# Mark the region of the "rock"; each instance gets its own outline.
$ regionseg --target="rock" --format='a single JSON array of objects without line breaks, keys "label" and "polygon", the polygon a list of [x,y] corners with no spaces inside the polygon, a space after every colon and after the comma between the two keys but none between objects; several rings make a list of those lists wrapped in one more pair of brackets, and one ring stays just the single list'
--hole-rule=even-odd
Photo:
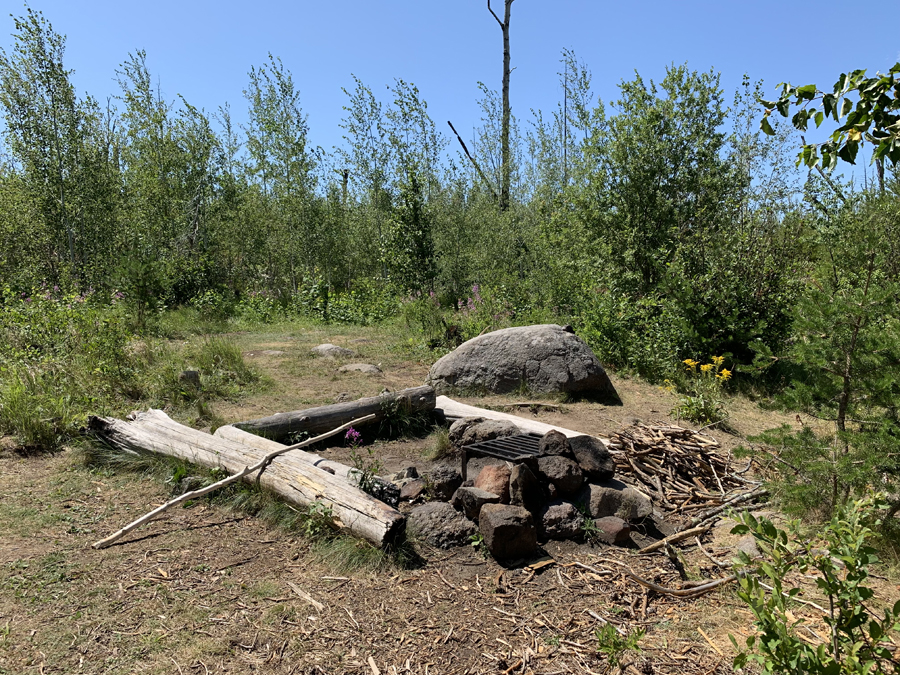
[{"label": "rock", "polygon": [[538,532],[542,539],[573,539],[578,537],[582,530],[583,517],[571,502],[555,501],[541,509],[536,519]]},{"label": "rock", "polygon": [[446,502],[430,502],[413,508],[407,519],[407,527],[412,534],[433,546],[446,549],[455,546],[466,545],[470,543],[470,537],[476,533],[476,526]]},{"label": "rock", "polygon": [[342,392],[337,395],[334,400],[337,403],[348,402],[354,399],[351,394],[347,392]]},{"label": "rock", "polygon": [[420,477],[415,466],[409,466],[391,475],[389,480],[395,482],[406,479],[416,479]]},{"label": "rock", "polygon": [[384,372],[377,366],[372,364],[356,363],[341,366],[337,372],[347,373],[345,372],[359,372],[371,375],[379,375]]},{"label": "rock", "polygon": [[745,553],[751,560],[759,557],[762,555],[756,543],[755,537],[751,534],[748,534],[740,538],[735,548],[736,553]]},{"label": "rock", "polygon": [[350,357],[355,355],[354,351],[328,343],[315,346],[311,351],[318,356],[333,359]]},{"label": "rock", "polygon": [[630,537],[631,529],[629,524],[624,520],[615,516],[608,516],[594,520],[597,530],[597,537],[603,542],[612,545],[626,542]]},{"label": "rock", "polygon": [[399,504],[401,492],[401,488],[397,485],[390,481],[376,476],[368,492],[370,495],[396,509]]},{"label": "rock", "polygon": [[579,501],[587,505],[590,515],[595,518],[603,518],[609,516],[615,516],[630,522],[636,522],[648,517],[653,513],[653,505],[649,498],[639,491],[617,480],[613,479],[599,484],[589,484],[581,494]]},{"label": "rock", "polygon": [[510,475],[510,504],[523,507],[533,513],[537,513],[543,505],[544,500],[540,483],[530,468],[523,464],[515,464],[512,469]]},{"label": "rock", "polygon": [[570,456],[572,455],[568,440],[566,436],[557,430],[551,430],[542,437],[539,446],[539,452],[540,456]]},{"label": "rock", "polygon": [[449,439],[453,445],[457,447],[499,438],[520,434],[521,430],[513,423],[508,421],[488,420],[479,417],[458,419],[449,429]]},{"label": "rock", "polygon": [[603,481],[613,478],[615,470],[615,465],[611,454],[604,444],[597,438],[585,435],[568,438],[569,444],[575,459],[590,479]]},{"label": "rock", "polygon": [[577,492],[583,484],[583,472],[577,463],[565,457],[551,455],[537,458],[538,473],[557,488],[559,494],[565,495]]},{"label": "rock", "polygon": [[499,560],[509,560],[527,557],[534,553],[537,546],[537,535],[532,515],[523,507],[499,504],[485,504],[480,511],[479,529],[484,538],[485,545],[494,557]]},{"label": "rock", "polygon": [[459,487],[454,494],[451,500],[451,505],[459,511],[463,512],[466,517],[477,522],[479,518],[479,514],[483,505],[491,503],[500,503],[500,498],[498,495],[475,487],[461,487]]},{"label": "rock", "polygon": [[197,389],[201,389],[201,383],[200,372],[195,370],[185,370],[180,372],[178,379],[179,383]]},{"label": "rock", "polygon": [[434,468],[428,473],[426,478],[431,494],[434,499],[445,501],[449,501],[462,482],[462,478],[460,472],[455,468],[450,466],[442,465]]},{"label": "rock", "polygon": [[507,504],[510,500],[510,482],[511,470],[506,464],[501,465],[487,465],[480,471],[474,483],[475,487],[497,495],[501,503]]},{"label": "rock", "polygon": [[615,396],[615,391],[599,360],[582,340],[558,325],[546,324],[503,329],[473,338],[440,359],[432,366],[427,380],[440,394],[455,390],[472,390],[505,393],[516,391],[524,387],[534,392],[569,392],[592,393],[610,397]]},{"label": "rock", "polygon": [[401,501],[415,501],[424,497],[427,486],[425,479],[414,479],[401,486],[399,497]]}]

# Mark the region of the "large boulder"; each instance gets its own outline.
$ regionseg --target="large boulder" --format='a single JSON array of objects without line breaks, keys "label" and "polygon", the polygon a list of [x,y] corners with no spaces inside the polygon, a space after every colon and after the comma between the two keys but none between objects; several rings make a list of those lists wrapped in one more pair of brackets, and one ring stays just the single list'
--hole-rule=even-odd
[{"label": "large boulder", "polygon": [[310,351],[320,357],[336,359],[339,358],[346,358],[356,355],[353,351],[339,346],[328,343],[324,343],[317,346]]},{"label": "large boulder", "polygon": [[472,535],[476,533],[475,525],[463,515],[446,502],[430,502],[414,508],[408,516],[407,525],[410,532],[415,536],[438,548],[447,548],[469,544]]},{"label": "large boulder", "polygon": [[479,528],[489,552],[498,560],[507,560],[527,557],[535,552],[537,545],[537,533],[531,513],[522,507],[498,504],[485,504],[480,510]]},{"label": "large boulder", "polygon": [[482,335],[468,341],[436,362],[429,372],[428,383],[441,393],[457,390],[467,390],[506,393],[526,388],[536,392],[576,392],[610,397],[615,396],[615,391],[600,362],[587,345],[569,329],[553,324],[546,324],[503,329]]}]

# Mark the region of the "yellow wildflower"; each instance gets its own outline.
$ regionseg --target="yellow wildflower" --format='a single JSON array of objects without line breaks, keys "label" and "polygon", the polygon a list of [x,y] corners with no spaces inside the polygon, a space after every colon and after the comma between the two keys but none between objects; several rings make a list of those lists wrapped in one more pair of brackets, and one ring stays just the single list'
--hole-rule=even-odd
[{"label": "yellow wildflower", "polygon": [[727,381],[731,378],[732,372],[727,369],[723,369],[715,376],[719,379],[723,381]]},{"label": "yellow wildflower", "polygon": [[724,357],[722,356],[713,356],[711,359],[714,364],[719,367],[723,366],[724,361]]},{"label": "yellow wildflower", "polygon": [[704,364],[700,366],[701,372],[706,373],[712,370],[714,366],[712,365],[714,364]]}]

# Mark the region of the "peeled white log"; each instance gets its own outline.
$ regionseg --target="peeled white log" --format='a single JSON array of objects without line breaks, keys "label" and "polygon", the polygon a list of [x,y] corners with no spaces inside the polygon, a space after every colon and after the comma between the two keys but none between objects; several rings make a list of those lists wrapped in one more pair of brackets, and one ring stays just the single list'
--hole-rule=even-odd
[{"label": "peeled white log", "polygon": [[[569,437],[584,435],[584,433],[506,413],[499,412],[461,403],[443,395],[436,398],[436,409],[442,410],[448,421],[468,417],[482,417],[488,419],[509,421],[513,423],[525,433],[533,433],[544,434],[552,430],[558,431]],[[609,440],[600,438],[601,442],[609,447]]]},{"label": "peeled white log", "polygon": [[[295,456],[303,453],[299,451],[277,456],[261,475],[259,484],[290,502],[304,506],[319,501],[331,509],[335,526],[379,546],[389,543],[405,530],[405,517],[398,511],[351,485],[347,481]],[[161,411],[151,410],[137,415],[130,421],[92,417],[88,426],[96,436],[114,446],[132,451],[147,451],[174,457],[208,468],[220,468],[231,474],[236,474],[264,459],[268,452],[237,442],[205,433],[176,423]],[[257,478],[251,474],[243,477],[244,482],[254,482]]]},{"label": "peeled white log", "polygon": [[[267,453],[280,450],[287,446],[251,433],[230,425],[220,426],[213,435],[253,447]],[[360,472],[353,467],[335,461],[329,460],[311,452],[300,451],[293,455],[298,460],[307,462],[321,469],[331,472],[336,476],[345,479],[353,485],[358,485]],[[376,476],[375,481],[387,482],[386,479]]]}]

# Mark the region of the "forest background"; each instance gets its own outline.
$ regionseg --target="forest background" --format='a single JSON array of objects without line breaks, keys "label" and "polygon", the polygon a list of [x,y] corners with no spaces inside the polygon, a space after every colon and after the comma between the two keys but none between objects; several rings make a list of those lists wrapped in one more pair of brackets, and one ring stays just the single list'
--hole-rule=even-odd
[{"label": "forest background", "polygon": [[719,73],[673,64],[658,83],[639,76],[620,82],[616,101],[603,103],[594,93],[590,68],[568,49],[559,56],[561,102],[551,110],[511,116],[508,206],[498,197],[504,180],[502,95],[480,84],[480,120],[463,152],[432,118],[417,86],[399,78],[381,93],[355,76],[345,90],[341,145],[328,152],[313,145],[296,78],[276,55],[250,69],[244,91],[246,117],[238,124],[226,104],[211,112],[163,95],[142,51],[134,51],[114,70],[119,94],[105,102],[77,92],[65,63],[65,40],[39,12],[28,8],[13,23],[13,43],[0,57],[0,99],[6,148],[0,172],[0,283],[2,287],[0,429],[20,434],[25,445],[52,446],[76,428],[86,411],[99,412],[150,396],[184,396],[176,382],[149,384],[144,375],[154,357],[134,352],[132,337],[170,337],[187,325],[199,332],[300,317],[317,321],[370,324],[401,320],[411,329],[413,347],[431,357],[489,329],[543,322],[571,323],[607,366],[688,390],[683,361],[721,357],[738,386],[835,424],[833,434],[774,432],[776,446],[821,460],[822,475],[799,486],[800,499],[821,501],[821,480],[830,485],[830,507],[867,485],[874,471],[893,477],[898,470],[890,450],[900,445],[897,369],[900,359],[900,186],[891,154],[870,165],[865,149],[853,180],[806,157],[801,170],[795,161],[803,140],[796,124],[767,113],[768,134],[760,129],[765,91],[747,76],[736,92],[724,91]]}]

